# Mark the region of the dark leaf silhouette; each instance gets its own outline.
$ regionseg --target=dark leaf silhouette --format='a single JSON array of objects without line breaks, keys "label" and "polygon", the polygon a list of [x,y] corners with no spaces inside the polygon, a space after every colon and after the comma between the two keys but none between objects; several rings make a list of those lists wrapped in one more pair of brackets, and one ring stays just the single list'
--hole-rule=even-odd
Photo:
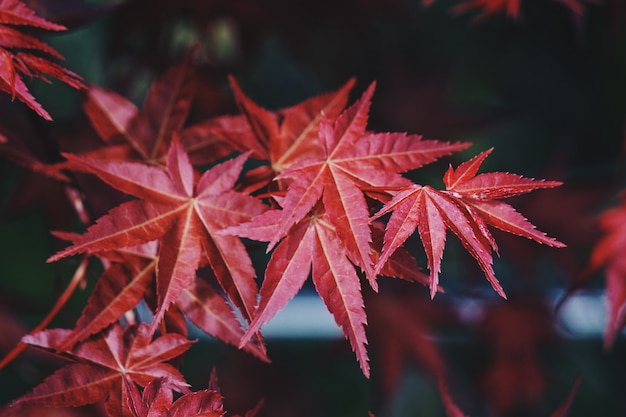
[{"label": "dark leaf silhouette", "polygon": [[558,340],[549,308],[542,300],[532,300],[521,298],[489,305],[481,323],[481,333],[484,343],[483,348],[493,352],[488,364],[483,368],[482,387],[485,398],[500,415],[510,415],[521,410],[534,410],[549,388],[548,374],[542,365],[540,354],[545,348]]}]

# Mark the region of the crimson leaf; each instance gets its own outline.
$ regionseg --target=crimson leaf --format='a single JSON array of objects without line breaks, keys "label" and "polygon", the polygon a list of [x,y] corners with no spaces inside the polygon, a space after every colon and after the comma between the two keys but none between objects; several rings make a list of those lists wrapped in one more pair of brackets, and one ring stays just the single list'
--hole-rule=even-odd
[{"label": "crimson leaf", "polygon": [[75,88],[80,89],[85,87],[81,77],[49,59],[26,52],[15,51],[20,49],[37,50],[57,59],[62,59],[61,55],[45,43],[29,35],[23,33],[5,25],[15,25],[30,26],[48,30],[58,31],[65,30],[64,26],[53,23],[36,15],[34,11],[18,0],[0,0],[0,90],[12,95],[24,103],[46,120],[52,120],[50,114],[34,99],[20,75],[40,78],[48,82],[46,76],[51,76]]},{"label": "crimson leaf", "polygon": [[156,270],[157,292],[159,305],[152,326],[152,332],[156,329],[169,305],[177,300],[181,293],[192,285],[196,271],[205,255],[222,286],[247,319],[251,319],[256,299],[255,273],[245,248],[238,238],[216,234],[220,229],[241,223],[262,212],[266,208],[253,197],[232,190],[247,156],[243,155],[216,166],[204,173],[196,183],[194,179],[194,172],[187,155],[176,139],[169,148],[166,170],[138,163],[118,162],[105,162],[67,154],[66,156],[74,165],[94,174],[115,188],[140,198],[120,205],[98,220],[70,247],[58,253],[48,260],[54,261],[73,254],[84,252],[93,253],[137,245],[158,239],[160,243]]},{"label": "crimson leaf", "polygon": [[103,333],[76,345],[70,350],[58,352],[57,349],[69,334],[70,330],[60,329],[48,330],[24,337],[23,341],[31,345],[54,352],[75,362],[60,369],[47,378],[30,393],[17,400],[14,404],[33,403],[53,407],[65,407],[91,404],[104,399],[106,412],[112,416],[128,417],[132,415],[128,407],[129,387],[135,384],[145,386],[155,379],[166,377],[177,391],[188,392],[187,384],[178,370],[165,362],[181,355],[191,346],[192,342],[177,334],[168,334],[153,341],[147,325],[130,326],[125,329],[116,324]]},{"label": "crimson leaf", "polygon": [[430,273],[431,298],[436,294],[446,237],[446,230],[451,230],[461,241],[466,250],[476,259],[492,286],[501,296],[507,298],[496,277],[492,267],[492,251],[497,251],[497,245],[487,226],[490,225],[506,232],[526,237],[550,246],[563,248],[564,244],[536,230],[534,226],[512,207],[499,199],[529,192],[533,190],[558,186],[560,182],[529,179],[513,174],[498,172],[477,175],[478,169],[491,150],[489,150],[458,166],[456,170],[450,167],[444,176],[445,190],[436,190],[429,186],[411,185],[398,192],[373,218],[376,218],[393,211],[386,229],[383,251],[374,271],[379,272],[391,254],[417,229],[427,256]]}]

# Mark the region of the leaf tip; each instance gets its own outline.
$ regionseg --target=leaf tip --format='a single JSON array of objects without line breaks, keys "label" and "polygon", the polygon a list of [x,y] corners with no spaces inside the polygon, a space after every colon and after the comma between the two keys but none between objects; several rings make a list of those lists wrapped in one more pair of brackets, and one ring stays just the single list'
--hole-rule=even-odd
[{"label": "leaf tip", "polygon": [[438,291],[437,285],[433,283],[431,283],[430,288],[430,296],[431,300],[434,300],[435,295],[437,294],[437,289]]}]

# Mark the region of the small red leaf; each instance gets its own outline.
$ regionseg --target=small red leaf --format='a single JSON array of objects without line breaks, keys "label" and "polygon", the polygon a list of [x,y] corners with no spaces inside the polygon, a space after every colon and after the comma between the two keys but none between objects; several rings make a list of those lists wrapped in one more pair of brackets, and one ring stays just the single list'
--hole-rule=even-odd
[{"label": "small red leaf", "polygon": [[222,402],[222,396],[217,392],[210,390],[203,390],[186,394],[175,401],[169,410],[167,416],[170,417],[222,417],[225,413]]},{"label": "small red leaf", "polygon": [[439,191],[427,186],[411,185],[400,190],[372,219],[393,211],[385,232],[383,250],[375,268],[376,273],[380,272],[392,253],[400,247],[417,228],[427,255],[430,272],[431,297],[436,294],[441,259],[445,245],[445,232],[448,228],[459,238],[465,248],[476,260],[494,289],[504,298],[505,294],[496,277],[492,265],[492,251],[497,251],[497,245],[486,225],[491,225],[504,231],[526,237],[554,247],[561,247],[565,245],[539,231],[526,219],[506,203],[496,200],[503,198],[529,192],[536,189],[559,186],[559,182],[533,180],[512,174],[502,173],[477,174],[479,167],[492,150],[488,150],[460,165],[456,170],[450,167],[444,177],[446,191]]},{"label": "small red leaf", "polygon": [[[55,407],[63,407],[90,404],[105,399],[105,408],[110,415],[123,416],[132,416],[132,412],[129,408],[132,394],[128,389],[132,384],[147,385],[155,379],[167,377],[172,387],[181,392],[188,391],[186,383],[178,370],[164,362],[179,356],[189,348],[192,342],[179,335],[169,334],[153,340],[149,335],[147,326],[130,326],[123,330],[117,323],[105,332],[79,343],[71,349],[57,352],[76,362],[59,370],[45,380],[30,393],[18,399],[15,403],[30,402]],[[23,338],[25,343],[56,352],[71,331],[60,329],[40,332]]]}]

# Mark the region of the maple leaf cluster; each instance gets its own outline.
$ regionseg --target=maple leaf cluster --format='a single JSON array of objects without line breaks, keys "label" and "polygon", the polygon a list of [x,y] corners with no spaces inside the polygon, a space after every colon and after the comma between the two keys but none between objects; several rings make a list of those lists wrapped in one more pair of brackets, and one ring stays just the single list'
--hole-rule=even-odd
[{"label": "maple leaf cluster", "polygon": [[[50,258],[49,262],[82,253],[99,258],[106,267],[73,330],[47,330],[24,338],[25,343],[55,352],[77,362],[56,372],[16,403],[33,402],[51,406],[83,405],[103,400],[109,416],[177,415],[175,409],[184,396],[172,405],[171,391],[189,392],[182,375],[167,362],[188,350],[185,317],[209,334],[240,347],[263,360],[268,361],[260,329],[295,296],[309,276],[355,352],[364,375],[369,376],[365,312],[360,278],[377,291],[379,274],[427,284],[433,297],[439,289],[439,273],[448,229],[455,234],[480,265],[492,286],[501,296],[505,295],[492,270],[492,252],[498,249],[487,225],[556,247],[563,244],[542,234],[501,198],[559,185],[506,173],[476,174],[490,150],[444,174],[445,191],[415,184],[402,174],[468,147],[469,143],[450,143],[405,133],[378,133],[367,130],[367,120],[375,85],[371,85],[354,104],[347,106],[353,79],[335,92],[308,99],[292,107],[270,112],[250,100],[232,77],[231,84],[242,115],[221,116],[185,127],[195,90],[191,55],[153,84],[141,109],[116,93],[93,85],[87,90],[84,108],[105,146],[78,154],[67,153],[56,169],[91,173],[112,187],[132,197],[94,222],[82,235],[56,231],[56,235],[73,244]],[[257,288],[255,270],[241,237],[268,243],[270,254],[261,289]],[[409,249],[401,245],[417,229],[428,258],[429,277],[421,273]],[[121,327],[118,320],[144,300],[154,313],[152,323]],[[256,169],[244,170],[248,158],[257,160]],[[170,411],[153,411],[153,404],[165,403]],[[391,212],[386,227],[378,218]],[[224,162],[216,162],[226,155],[233,155]],[[140,397],[137,385],[144,388]]]},{"label": "maple leaf cluster", "polygon": [[[244,349],[262,360],[268,360],[260,329],[298,293],[310,275],[317,291],[351,345],[364,375],[370,376],[362,282],[377,291],[379,274],[428,285],[433,298],[442,287],[438,283],[447,230],[452,231],[481,267],[493,288],[504,298],[505,292],[494,275],[492,253],[498,249],[489,226],[555,247],[564,245],[545,235],[502,199],[539,189],[559,186],[559,182],[536,180],[501,172],[477,174],[490,149],[444,173],[445,190],[419,185],[402,175],[471,145],[423,138],[418,134],[372,132],[366,128],[375,85],[371,84],[357,101],[347,106],[354,79],[337,90],[273,112],[263,108],[246,96],[233,77],[230,81],[241,115],[217,117],[186,126],[194,94],[193,52],[153,84],[141,109],[122,96],[98,86],[88,87],[83,108],[105,146],[80,153],[63,153],[66,161],[51,167],[59,173],[69,171],[89,173],[130,197],[91,224],[83,234],[54,233],[72,244],[48,259],[52,262],[78,253],[99,258],[106,267],[73,330],[46,330],[24,338],[25,343],[57,353],[76,362],[54,374],[17,402],[59,406],[90,404],[104,399],[109,416],[175,416],[180,403],[214,403],[214,394],[189,394],[173,403],[171,391],[189,393],[182,375],[167,362],[188,349],[186,318],[208,334]],[[270,254],[260,289],[250,255],[241,237],[267,243]],[[411,250],[402,244],[417,230],[428,259],[429,276],[421,273]],[[151,324],[121,326],[119,322],[143,300],[154,314]],[[255,160],[256,168],[246,169],[247,160]],[[380,219],[390,213],[386,226]]]},{"label": "maple leaf cluster", "polygon": [[[209,384],[209,389],[191,392],[180,371],[166,361],[181,356],[193,343],[180,334],[170,333],[152,340],[147,325],[128,326],[124,329],[117,323],[96,337],[83,341],[70,350],[65,349],[61,354],[59,343],[64,343],[71,331],[64,329],[47,330],[23,338],[26,343],[57,354],[72,362],[47,378],[31,392],[13,403],[9,413],[16,415],[23,413],[24,407],[38,404],[55,407],[74,407],[103,401],[107,415],[125,417],[181,417],[196,416],[219,417],[225,414],[217,381],[214,373]],[[184,393],[174,401],[174,392]],[[140,394],[136,384],[145,387]]]},{"label": "maple leaf cluster", "polygon": [[[45,151],[35,153],[24,132],[11,132],[14,125],[26,129],[21,119],[0,127],[0,155],[30,171],[27,186],[17,186],[23,194],[3,213],[19,211],[34,198],[43,203],[63,248],[47,260],[72,265],[65,257],[81,257],[70,283],[45,319],[0,362],[0,370],[29,345],[68,362],[28,393],[0,409],[1,416],[31,415],[45,407],[78,407],[95,404],[96,414],[129,417],[222,416],[226,414],[215,376],[205,389],[194,391],[178,366],[194,342],[188,337],[196,328],[266,363],[271,359],[261,331],[308,283],[312,285],[347,340],[363,375],[377,377],[385,401],[396,397],[403,377],[416,365],[437,388],[447,417],[464,417],[468,398],[475,396],[487,412],[505,416],[535,411],[551,385],[540,363],[540,348],[555,344],[554,320],[545,304],[519,305],[520,295],[496,277],[495,255],[508,251],[528,272],[537,266],[537,253],[520,249],[527,241],[497,234],[503,232],[559,249],[566,245],[540,231],[521,213],[549,225],[571,247],[591,240],[579,232],[589,207],[604,189],[595,188],[592,199],[563,189],[511,204],[510,197],[559,186],[561,182],[532,179],[508,172],[480,172],[493,148],[468,154],[470,143],[428,139],[419,134],[374,131],[369,120],[377,86],[374,82],[357,95],[353,78],[336,90],[281,109],[268,109],[251,99],[233,76],[228,79],[238,113],[202,119],[212,109],[226,107],[213,94],[227,89],[206,81],[239,58],[265,43],[268,26],[299,49],[293,56],[310,58],[309,39],[330,36],[355,48],[347,33],[364,34],[370,14],[387,21],[389,9],[404,15],[412,11],[406,2],[351,1],[343,5],[319,4],[315,11],[296,12],[289,2],[170,2],[113,2],[106,6],[86,6],[80,1],[0,0],[0,89],[47,121],[52,117],[30,93],[29,79],[57,80],[82,91],[85,131],[71,123],[72,134],[58,133],[37,117],[33,127]],[[169,62],[173,48],[162,46],[164,35],[138,41],[137,26],[151,35],[169,30],[180,16],[188,36],[202,43],[152,83],[141,105],[105,87],[85,84],[81,77],[59,64],[64,57],[37,36],[43,32],[62,32],[66,27],[46,19],[69,13],[59,20],[72,28],[106,11],[116,9],[108,46],[106,61],[116,68],[109,85],[128,82],[135,90],[155,63]],[[415,84],[413,62],[395,57],[377,64],[389,73],[378,77],[398,85],[382,102],[387,115],[425,131],[455,130],[469,120],[451,118],[446,98],[452,77],[438,66],[424,65],[418,72],[431,73]],[[617,206],[602,212],[598,223],[604,234],[594,247],[583,282],[600,269],[606,270],[607,324],[603,343],[610,348],[626,323],[626,197]],[[480,352],[491,352],[475,383],[457,398],[460,382],[452,380],[439,337],[447,328],[484,331]],[[479,267],[496,295],[494,304],[456,297],[445,271],[452,237]],[[474,14],[476,23],[499,15],[522,20],[526,11],[550,11],[521,0],[460,0],[451,7],[453,15]],[[72,328],[45,329],[76,288],[84,284],[94,263],[99,273],[84,309]],[[420,182],[421,167],[460,152],[468,158],[442,170],[442,187]],[[578,378],[558,408],[548,405],[540,415],[567,417],[582,378]],[[586,0],[560,0],[583,32]],[[2,310],[14,340],[26,331]],[[219,57],[220,36],[228,38],[229,58]],[[80,233],[68,232],[76,214],[85,228]],[[98,147],[81,137],[86,132],[97,135]],[[613,13],[613,32],[619,24],[621,13]],[[209,71],[199,81],[197,63]],[[312,23],[324,29],[312,37]],[[151,52],[137,54],[137,42]],[[483,122],[470,114],[470,125]],[[572,251],[562,251],[565,258],[575,258]],[[577,281],[566,295],[583,285]],[[306,25],[292,24],[306,16]],[[378,367],[371,371],[370,354]]]},{"label": "maple leaf cluster", "polygon": [[[15,96],[46,120],[52,120],[50,114],[34,99],[21,76],[35,77],[50,83],[46,76],[53,77],[77,89],[83,88],[84,84],[80,76],[49,59],[46,55],[58,60],[64,59],[59,53],[47,44],[34,37],[15,28],[13,26],[35,28],[53,31],[62,31],[67,29],[63,26],[49,21],[39,16],[19,0],[0,0],[0,90],[11,95],[14,100]],[[37,55],[31,51],[41,51],[45,56]]]}]

